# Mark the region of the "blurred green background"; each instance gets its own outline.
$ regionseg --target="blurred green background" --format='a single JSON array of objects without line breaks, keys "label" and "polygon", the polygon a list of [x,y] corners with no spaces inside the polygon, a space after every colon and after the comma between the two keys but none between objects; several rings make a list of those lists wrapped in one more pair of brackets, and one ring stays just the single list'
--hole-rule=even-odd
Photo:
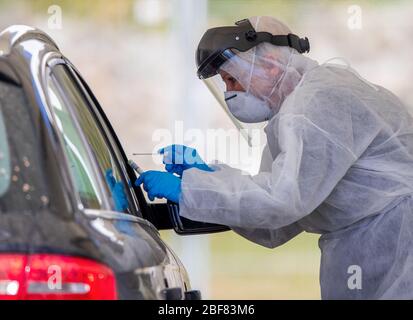
[{"label": "blurred green background", "polygon": [[[53,37],[62,51],[80,71],[95,93],[113,124],[129,156],[134,152],[151,152],[159,141],[154,141],[154,132],[161,127],[176,132],[175,121],[183,121],[184,128],[217,129],[231,129],[232,125],[204,86],[195,76],[194,50],[202,34],[208,27],[232,24],[236,21],[249,16],[268,15],[277,17],[288,24],[294,33],[309,37],[312,47],[310,57],[321,62],[333,57],[342,56],[367,79],[393,90],[409,107],[413,98],[411,79],[413,65],[411,61],[413,28],[413,3],[409,0],[377,1],[277,0],[123,0],[119,1],[87,0],[72,1],[22,0],[0,0],[0,29],[13,24],[26,24],[41,28]],[[171,231],[162,232],[162,236],[179,255],[188,269],[194,287],[202,290],[205,298],[222,299],[320,299],[320,293],[318,276],[320,256],[317,242],[319,235],[302,234],[282,247],[270,250],[254,244],[231,232],[206,236],[179,237]],[[162,169],[158,160],[147,157],[134,159],[145,169]],[[259,154],[252,165],[245,169],[255,173],[259,161]],[[188,142],[195,147],[205,148],[201,140]],[[220,152],[205,155],[208,159],[220,158]]]}]

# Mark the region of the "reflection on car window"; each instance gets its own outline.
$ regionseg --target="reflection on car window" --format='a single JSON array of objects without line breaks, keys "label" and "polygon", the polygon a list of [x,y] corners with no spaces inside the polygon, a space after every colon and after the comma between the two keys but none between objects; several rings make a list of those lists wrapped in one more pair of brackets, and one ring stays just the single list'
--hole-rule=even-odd
[{"label": "reflection on car window", "polygon": [[74,80],[64,65],[56,65],[52,71],[54,76],[58,82],[65,91],[65,95],[70,103],[76,110],[80,127],[86,137],[97,162],[101,176],[105,182],[104,184],[108,192],[112,199],[111,205],[113,210],[124,212],[129,212],[129,206],[130,200],[126,191],[127,189],[123,180],[122,176],[115,159],[112,154],[100,129],[89,109],[88,102],[78,89]]},{"label": "reflection on car window", "polygon": [[2,123],[0,127],[0,219],[9,214],[19,215],[55,208],[54,199],[51,194],[56,195],[53,190],[49,190],[50,183],[44,165],[49,160],[45,147],[45,137],[41,133],[41,119],[37,113],[37,109],[29,105],[22,88],[0,81],[0,117]]},{"label": "reflection on car window", "polygon": [[0,198],[8,190],[10,183],[11,174],[10,159],[9,152],[9,148],[7,140],[7,134],[3,116],[1,109],[0,110]]},{"label": "reflection on car window", "polygon": [[99,188],[93,173],[93,168],[84,145],[79,135],[68,109],[61,96],[53,80],[48,82],[48,93],[51,106],[55,116],[56,123],[62,135],[66,155],[74,183],[82,203],[85,208],[89,208],[98,209],[102,207],[102,197],[99,193]]}]

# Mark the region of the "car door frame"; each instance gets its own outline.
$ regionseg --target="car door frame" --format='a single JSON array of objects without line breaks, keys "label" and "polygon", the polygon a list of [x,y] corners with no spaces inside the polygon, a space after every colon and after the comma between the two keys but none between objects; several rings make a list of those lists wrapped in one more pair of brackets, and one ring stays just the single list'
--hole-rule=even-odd
[{"label": "car door frame", "polygon": [[[134,192],[130,192],[132,196],[136,210],[142,214],[142,218],[146,219],[149,213],[148,203],[146,201],[141,189],[135,186],[133,183],[137,178],[135,173],[132,168],[128,164],[128,159],[117,135],[110,122],[97,99],[90,88],[77,69],[69,60],[65,59],[66,63],[71,73],[76,80],[79,87],[83,92],[83,95],[89,100],[89,104],[92,108],[89,110],[105,137],[112,152],[120,166],[122,173],[127,181],[132,183],[129,185]],[[112,149],[117,148],[119,154]]]},{"label": "car door frame", "polygon": [[[116,163],[125,184],[129,182],[129,177],[125,171],[125,166],[119,158],[117,152],[113,149],[113,145],[108,136],[104,126],[102,126],[100,119],[96,115],[93,109],[94,103],[90,101],[89,93],[86,91],[82,83],[76,73],[74,67],[67,59],[60,55],[51,55],[46,61],[45,76],[47,77],[49,69],[52,73],[52,68],[58,65],[62,65],[66,66],[68,71],[74,78],[79,89],[86,100],[88,100],[89,107],[89,111],[99,129],[101,134],[103,137],[111,155]],[[130,213],[124,213],[112,210],[109,206],[107,201],[105,201],[105,208],[101,209],[92,209],[84,208],[81,210],[87,217],[96,217],[98,216],[109,219],[117,219],[141,223],[148,226],[159,234],[158,230],[151,222],[139,215],[140,212],[142,215],[141,207],[135,196],[135,194],[128,187],[126,191],[129,195],[128,199],[130,199],[129,204],[132,209]],[[87,141],[86,137],[79,123],[78,116],[72,106],[68,106],[68,109],[75,124],[77,130],[82,139],[88,153],[88,156],[92,164],[94,171],[98,171],[98,165],[97,160],[85,141]],[[80,199],[76,196],[77,207],[80,208],[82,207]],[[99,184],[101,183],[101,178],[96,174],[96,179]],[[105,197],[106,191],[102,188],[102,193]],[[45,94],[47,102],[50,105],[47,94]],[[119,153],[123,153],[122,148]],[[116,136],[112,139],[117,140]],[[112,128],[108,128],[109,130],[113,130]],[[47,86],[45,82],[45,89]]]}]

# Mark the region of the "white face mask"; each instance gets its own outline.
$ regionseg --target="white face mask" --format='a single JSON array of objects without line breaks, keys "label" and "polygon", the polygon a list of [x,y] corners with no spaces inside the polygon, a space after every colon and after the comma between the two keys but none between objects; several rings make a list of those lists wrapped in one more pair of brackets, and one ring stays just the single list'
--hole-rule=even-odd
[{"label": "white face mask", "polygon": [[224,93],[225,95],[225,100],[228,107],[233,116],[239,120],[245,123],[257,123],[269,120],[274,114],[266,102],[262,100],[257,98],[251,94],[247,94],[246,92],[234,91],[228,91]]}]

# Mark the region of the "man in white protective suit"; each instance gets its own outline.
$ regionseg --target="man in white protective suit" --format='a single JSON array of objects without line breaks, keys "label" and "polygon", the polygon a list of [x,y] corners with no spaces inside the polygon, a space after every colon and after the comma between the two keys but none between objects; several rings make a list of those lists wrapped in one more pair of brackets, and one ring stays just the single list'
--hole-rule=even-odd
[{"label": "man in white protective suit", "polygon": [[[269,248],[280,246],[304,231],[321,234],[319,245],[322,252],[320,278],[322,299],[413,299],[413,119],[398,98],[387,90],[363,79],[351,68],[333,64],[320,64],[303,55],[309,48],[309,41],[292,34],[289,28],[276,19],[268,17],[255,17],[237,22],[235,26],[209,29],[200,41],[197,52],[198,76],[202,79],[216,79],[226,84],[225,98],[228,111],[242,123],[267,122],[265,129],[267,144],[264,149],[260,171],[257,175],[244,175],[241,171],[222,164],[207,165],[193,148],[175,145],[161,149],[168,172],[145,171],[135,183],[143,186],[151,198],[165,198],[179,203],[181,216],[194,220],[225,225],[249,240]],[[353,268],[361,272],[361,283],[355,288],[349,285],[349,272]]]}]

